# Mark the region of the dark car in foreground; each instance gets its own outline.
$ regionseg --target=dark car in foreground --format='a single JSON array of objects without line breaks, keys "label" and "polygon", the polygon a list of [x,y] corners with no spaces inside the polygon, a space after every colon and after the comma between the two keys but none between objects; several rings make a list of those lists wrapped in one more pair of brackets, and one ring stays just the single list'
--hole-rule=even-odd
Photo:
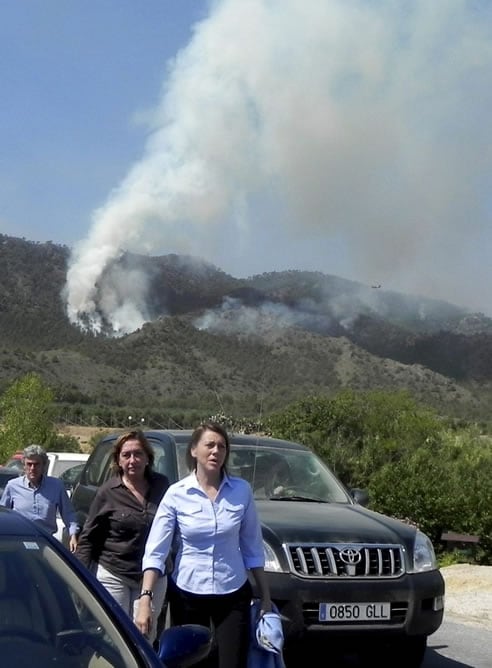
[{"label": "dark car in foreground", "polygon": [[[443,619],[444,581],[436,563],[433,547],[429,539],[413,526],[370,510],[361,504],[366,500],[359,492],[347,490],[328,468],[311,450],[299,443],[250,435],[230,434],[231,450],[228,466],[229,473],[246,478],[252,486],[262,524],[267,574],[273,599],[282,614],[287,651],[301,648],[305,639],[311,646],[318,641],[330,649],[338,645],[370,653],[375,648],[379,664],[385,659],[389,665],[416,667],[421,664],[426,648],[427,637],[438,629]],[[82,472],[72,498],[80,523],[84,521],[97,488],[110,474],[111,451],[117,434],[106,437],[97,444]],[[155,468],[174,481],[186,475],[185,453],[191,432],[184,430],[158,430],[145,432],[155,452]]]},{"label": "dark car in foreground", "polygon": [[166,630],[161,637],[157,654],[126,614],[86,568],[58,541],[16,512],[0,507],[0,665],[4,668],[23,668],[34,665],[38,668],[155,668],[165,666],[176,668],[188,666],[205,656],[210,648],[211,639],[209,630],[198,626],[184,626]]}]

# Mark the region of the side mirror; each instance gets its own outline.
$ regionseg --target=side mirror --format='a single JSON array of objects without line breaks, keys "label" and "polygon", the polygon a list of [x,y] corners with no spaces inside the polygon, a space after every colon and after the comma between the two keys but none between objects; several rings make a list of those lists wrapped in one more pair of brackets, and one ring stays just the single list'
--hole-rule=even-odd
[{"label": "side mirror", "polygon": [[171,627],[163,631],[159,641],[158,658],[169,668],[187,668],[208,656],[212,645],[212,634],[209,628],[199,625],[188,624],[184,625]]},{"label": "side mirror", "polygon": [[352,497],[356,503],[362,506],[367,506],[369,502],[369,496],[367,490],[359,488],[352,488],[350,491]]}]

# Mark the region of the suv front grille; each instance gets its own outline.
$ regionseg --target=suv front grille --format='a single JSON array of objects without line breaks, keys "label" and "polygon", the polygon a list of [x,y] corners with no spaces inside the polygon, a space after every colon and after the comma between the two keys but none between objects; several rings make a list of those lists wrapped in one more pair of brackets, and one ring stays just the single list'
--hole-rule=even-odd
[{"label": "suv front grille", "polygon": [[291,571],[297,575],[310,578],[323,577],[349,577],[353,578],[376,577],[398,577],[404,573],[403,551],[400,545],[356,544],[331,544],[285,544],[284,548],[288,558]]}]

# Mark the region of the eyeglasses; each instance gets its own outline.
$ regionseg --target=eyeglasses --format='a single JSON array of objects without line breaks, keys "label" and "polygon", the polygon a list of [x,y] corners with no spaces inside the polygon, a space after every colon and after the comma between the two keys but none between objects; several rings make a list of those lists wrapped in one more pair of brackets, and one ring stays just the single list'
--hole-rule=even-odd
[{"label": "eyeglasses", "polygon": [[35,468],[42,466],[42,463],[40,462],[30,462],[26,461],[25,463],[24,461],[24,466],[28,468],[30,467]]}]

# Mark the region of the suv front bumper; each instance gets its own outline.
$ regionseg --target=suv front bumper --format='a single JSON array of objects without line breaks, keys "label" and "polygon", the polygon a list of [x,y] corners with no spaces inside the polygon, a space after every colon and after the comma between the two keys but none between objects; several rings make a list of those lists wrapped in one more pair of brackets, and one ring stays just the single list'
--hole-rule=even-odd
[{"label": "suv front bumper", "polygon": [[[436,570],[430,572],[406,574],[397,578],[348,578],[343,577],[325,578],[302,578],[289,573],[282,574],[267,572],[272,599],[278,607],[283,619],[285,639],[315,634],[330,634],[330,637],[347,637],[354,634],[363,636],[379,634],[401,636],[428,636],[437,630],[442,623],[444,602],[444,580],[440,572]],[[382,620],[339,622],[319,621],[319,604],[328,602],[345,603],[372,602],[377,603],[389,602],[391,606],[391,619]]]}]

